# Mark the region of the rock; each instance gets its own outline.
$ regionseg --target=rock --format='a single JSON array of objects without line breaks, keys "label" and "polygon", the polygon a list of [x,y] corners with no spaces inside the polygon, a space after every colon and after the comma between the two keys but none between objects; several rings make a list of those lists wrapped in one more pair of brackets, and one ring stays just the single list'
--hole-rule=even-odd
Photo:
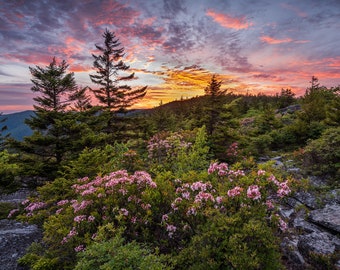
[{"label": "rock", "polygon": [[[311,263],[315,265],[315,256],[320,256],[325,257],[334,255],[336,251],[338,251],[339,246],[340,242],[339,238],[330,234],[326,232],[318,233],[314,232],[310,234],[299,236],[298,249],[305,259]],[[320,268],[315,268],[318,269]]]},{"label": "rock", "polygon": [[28,189],[21,189],[13,193],[9,194],[0,194],[0,202],[9,202],[14,204],[18,204],[25,200],[26,198],[30,196],[32,192]]},{"label": "rock", "polygon": [[279,212],[282,217],[286,218],[290,218],[291,216],[295,211],[295,210],[291,208],[287,208],[279,207]]},{"label": "rock", "polygon": [[299,104],[294,104],[296,105],[291,105],[281,109],[276,110],[276,113],[280,113],[282,115],[289,114],[287,113],[291,114],[295,112],[296,111],[301,110],[301,105]]},{"label": "rock", "polygon": [[318,209],[310,212],[309,219],[312,222],[328,229],[333,232],[338,233],[340,233],[340,206],[339,204],[335,204],[333,205],[327,205],[322,209]]},{"label": "rock", "polygon": [[40,229],[38,229],[36,225],[30,225],[18,222],[11,220],[4,219],[0,221],[0,260],[1,264],[0,266],[0,270],[12,270],[27,269],[17,265],[17,260],[25,254],[26,250],[34,241],[38,241],[42,238],[42,234]]},{"label": "rock", "polygon": [[296,192],[293,197],[295,199],[299,202],[311,209],[316,209],[320,208],[320,200],[316,197],[310,193],[306,192]]},{"label": "rock", "polygon": [[303,253],[310,252],[317,253],[315,254],[328,255],[333,254],[335,251],[339,249],[340,243],[340,239],[335,236],[325,232],[318,233],[314,232],[313,233],[305,235],[300,236],[299,240],[298,245],[299,250]]},{"label": "rock", "polygon": [[287,269],[305,269],[305,261],[303,257],[299,251],[297,246],[298,242],[298,238],[294,236],[290,238],[286,237],[284,238],[281,244],[281,249],[283,250],[283,254],[285,258],[287,266]]}]

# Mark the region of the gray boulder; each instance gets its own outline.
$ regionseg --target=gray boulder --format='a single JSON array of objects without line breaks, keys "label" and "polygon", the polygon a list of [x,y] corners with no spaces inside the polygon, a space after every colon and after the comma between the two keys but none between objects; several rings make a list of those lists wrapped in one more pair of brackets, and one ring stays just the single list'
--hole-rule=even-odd
[{"label": "gray boulder", "polygon": [[22,267],[17,264],[17,260],[25,254],[26,250],[34,241],[38,241],[42,238],[42,234],[36,225],[30,225],[18,222],[11,220],[4,219],[0,221],[0,270],[16,270],[27,269]]},{"label": "gray boulder", "polygon": [[338,204],[335,204],[331,205],[326,205],[324,208],[311,211],[309,217],[309,221],[313,223],[323,227],[335,233],[340,233],[340,205]]}]

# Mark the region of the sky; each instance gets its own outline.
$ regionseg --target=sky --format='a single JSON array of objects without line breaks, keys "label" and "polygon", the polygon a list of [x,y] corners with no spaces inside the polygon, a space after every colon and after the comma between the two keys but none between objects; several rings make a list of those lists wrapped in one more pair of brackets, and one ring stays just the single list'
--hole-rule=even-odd
[{"label": "sky", "polygon": [[303,95],[313,76],[317,77],[321,85],[328,87],[337,87],[340,83],[340,0],[124,0],[0,0],[0,112],[5,114],[32,109],[34,93],[30,90],[32,86],[29,67],[46,67],[55,56],[58,61],[66,60],[69,65],[69,72],[74,72],[78,86],[97,88],[90,81],[89,74],[94,74],[92,54],[96,54],[95,44],[103,43],[102,33],[107,29],[114,32],[125,50],[124,60],[130,67],[130,71],[135,73],[135,79],[129,83],[134,87],[148,86],[145,98],[135,105],[135,108],[151,108],[175,100],[203,95],[205,89],[214,73],[223,83],[221,88],[239,94],[256,94],[260,93],[272,95],[289,88],[298,96]]}]

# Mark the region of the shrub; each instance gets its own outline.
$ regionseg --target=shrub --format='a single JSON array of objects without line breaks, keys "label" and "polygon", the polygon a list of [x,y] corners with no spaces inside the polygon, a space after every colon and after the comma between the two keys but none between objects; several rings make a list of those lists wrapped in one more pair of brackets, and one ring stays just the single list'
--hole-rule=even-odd
[{"label": "shrub", "polygon": [[[99,240],[102,236],[99,234],[96,241],[92,244],[84,251],[78,253],[79,260],[74,270],[91,270],[96,269],[119,270],[131,269],[140,270],[162,270],[171,269],[163,263],[164,257],[154,254],[146,247],[134,241],[130,242],[126,242],[119,231],[113,231],[113,236],[111,239],[103,241]],[[110,225],[109,223],[106,227],[101,229],[107,229]],[[82,246],[77,248],[82,249]]]},{"label": "shrub", "polygon": [[304,150],[303,158],[304,162],[304,166],[307,168],[308,172],[317,175],[328,175],[335,179],[335,184],[339,184],[340,174],[340,162],[339,164],[340,156],[340,127],[335,128],[331,128],[325,131],[322,136],[318,139],[310,141],[307,145]]}]

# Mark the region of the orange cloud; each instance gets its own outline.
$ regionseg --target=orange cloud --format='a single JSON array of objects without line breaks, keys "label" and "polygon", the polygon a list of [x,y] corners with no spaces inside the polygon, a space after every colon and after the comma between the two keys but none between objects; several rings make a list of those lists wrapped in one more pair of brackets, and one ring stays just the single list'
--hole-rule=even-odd
[{"label": "orange cloud", "polygon": [[233,17],[227,14],[218,13],[210,9],[205,13],[209,16],[212,17],[214,21],[218,23],[222,26],[226,28],[230,28],[238,30],[242,29],[246,29],[253,25],[253,23],[247,22],[244,16],[240,17]]},{"label": "orange cloud", "polygon": [[[184,99],[204,95],[204,90],[210,81],[212,74],[211,72],[196,65],[186,67],[177,67],[171,69],[164,66],[162,67],[164,71],[159,71],[135,70],[136,72],[140,72],[146,74],[151,74],[162,77],[163,82],[153,85],[149,85],[147,89],[147,93],[144,99],[138,104],[134,105],[134,108],[149,108],[158,106],[161,102],[164,104],[176,100]],[[221,88],[224,89],[229,89],[235,93],[239,92],[240,85],[234,76],[231,75],[217,74],[217,78],[223,82]]]},{"label": "orange cloud", "polygon": [[275,44],[288,43],[294,41],[290,38],[281,39],[277,39],[267,36],[261,36],[261,40],[264,42],[265,42],[269,44]]}]

